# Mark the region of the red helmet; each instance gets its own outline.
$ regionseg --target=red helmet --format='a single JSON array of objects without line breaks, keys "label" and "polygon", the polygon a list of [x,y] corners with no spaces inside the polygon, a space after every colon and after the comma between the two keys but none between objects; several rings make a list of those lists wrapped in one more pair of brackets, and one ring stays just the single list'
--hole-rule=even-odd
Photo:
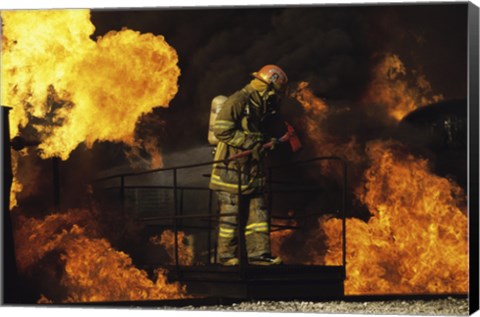
[{"label": "red helmet", "polygon": [[254,77],[268,84],[272,84],[276,90],[283,91],[285,90],[288,79],[286,73],[279,67],[275,65],[265,65],[257,72],[252,73],[253,77]]}]

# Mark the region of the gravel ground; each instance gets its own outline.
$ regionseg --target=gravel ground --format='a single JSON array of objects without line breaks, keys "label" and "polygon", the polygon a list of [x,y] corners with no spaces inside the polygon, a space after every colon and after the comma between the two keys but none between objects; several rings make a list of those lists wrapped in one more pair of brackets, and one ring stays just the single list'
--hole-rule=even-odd
[{"label": "gravel ground", "polygon": [[428,315],[451,316],[465,316],[469,314],[468,300],[464,299],[446,298],[447,299],[425,300],[403,300],[381,301],[357,302],[334,301],[330,302],[312,302],[290,301],[264,301],[244,302],[227,306],[184,307],[179,310],[227,311],[264,312],[294,312],[303,313],[370,314],[397,315]]}]

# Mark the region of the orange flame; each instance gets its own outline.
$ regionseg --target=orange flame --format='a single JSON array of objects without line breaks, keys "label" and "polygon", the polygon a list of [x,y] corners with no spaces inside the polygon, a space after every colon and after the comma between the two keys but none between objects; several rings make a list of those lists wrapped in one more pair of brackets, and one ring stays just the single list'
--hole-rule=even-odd
[{"label": "orange flame", "polygon": [[[11,136],[17,135],[20,128],[27,126],[32,117],[41,118],[44,123],[33,125],[42,141],[38,148],[42,158],[57,156],[66,160],[79,143],[85,142],[88,148],[98,141],[123,142],[133,147],[139,145],[134,139],[135,126],[139,117],[157,106],[167,107],[177,92],[177,81],[180,73],[176,51],[168,45],[163,37],[150,34],[144,34],[126,29],[119,32],[110,32],[94,41],[89,38],[95,29],[89,18],[89,10],[26,10],[22,11],[1,11],[3,21],[1,83],[1,103],[13,107],[10,116]],[[162,158],[153,139],[144,144],[152,157],[151,168],[162,167]],[[11,208],[17,205],[16,194],[23,188],[18,178],[14,177],[11,198]]]},{"label": "orange flame", "polygon": [[[356,162],[362,162],[359,147],[354,136],[349,140],[340,140],[326,131],[323,122],[328,119],[329,107],[325,101],[315,95],[306,82],[301,82],[290,96],[294,98],[298,101],[305,111],[305,116],[302,117],[302,124],[306,129],[308,140],[301,140],[312,142],[311,147],[314,151],[316,156],[330,156],[334,155],[343,157]],[[330,174],[336,176],[340,176],[342,172],[338,164],[332,164],[328,161],[322,161],[319,166],[325,174]]]},{"label": "orange flame", "polygon": [[[123,151],[130,164],[133,168],[141,170],[144,169],[153,169],[165,167],[164,166],[162,153],[161,155],[159,148],[158,140],[152,136],[148,136],[143,140],[135,140],[128,148]],[[142,148],[148,153],[148,158],[146,158],[141,154],[143,153]]]},{"label": "orange flame", "polygon": [[[447,179],[434,175],[429,169],[427,161],[405,154],[401,147],[390,142],[372,141],[366,150],[370,159],[370,167],[365,173],[364,181],[357,185],[356,198],[369,209],[372,215],[368,222],[353,218],[347,220],[347,278],[345,286],[347,294],[416,293],[467,293],[468,282],[467,218],[461,207],[464,194],[458,186]],[[388,115],[397,120],[418,107],[442,99],[441,95],[432,96],[430,85],[423,75],[419,74],[413,87],[407,79],[407,70],[396,54],[387,56],[374,70],[374,77],[362,101],[363,105],[385,105]],[[311,92],[306,84],[301,84],[293,95],[302,105],[306,113],[304,120],[310,141],[317,155],[342,155],[357,167],[365,161],[354,138],[348,142],[335,138],[322,128],[322,122],[328,119],[328,106]],[[317,234],[304,234],[303,244],[309,257],[303,263],[322,265],[340,265],[342,260],[341,219],[323,217],[318,220],[319,228]],[[277,238],[279,242],[274,242],[275,250],[280,250],[296,235],[286,232],[281,234],[272,233],[272,238]],[[324,253],[311,248],[324,240],[325,246]],[[333,170],[322,165],[322,174],[331,174]]]},{"label": "orange flame", "polygon": [[[42,219],[25,218],[21,221],[22,225],[16,232],[17,261],[19,269],[24,273],[29,270],[49,253],[56,252],[60,253],[58,261],[64,264],[61,274],[59,283],[66,291],[63,302],[116,301],[179,298],[186,297],[184,288],[176,283],[171,284],[166,281],[165,271],[158,269],[156,282],[149,279],[146,272],[135,267],[128,255],[113,248],[108,241],[99,236],[93,216],[88,210],[70,210],[66,213],[50,215]],[[52,302],[42,295],[41,302]]]},{"label": "orange flame", "polygon": [[306,82],[300,82],[294,91],[292,92],[291,97],[295,98],[302,106],[307,114],[304,118],[305,122],[305,126],[307,130],[309,137],[313,138],[313,141],[319,144],[325,143],[325,134],[320,130],[321,122],[325,119],[328,112],[328,107],[325,101],[315,96],[311,89],[309,88],[309,84]]},{"label": "orange flame", "polygon": [[[292,237],[294,233],[294,229],[283,229],[281,230],[275,230],[277,231],[272,230],[270,233],[271,244],[271,248],[272,254],[281,256],[283,262],[287,264],[295,263],[295,256],[290,252],[283,250],[284,246]],[[292,226],[296,226],[298,222],[294,219],[290,219],[286,220],[281,219],[279,220],[275,220],[275,225]],[[288,216],[293,216],[295,212],[290,211]]]},{"label": "orange flame", "polygon": [[328,111],[328,107],[325,101],[315,96],[313,92],[309,87],[309,83],[305,82],[300,82],[296,88],[293,92],[291,96],[297,99],[298,103],[299,101],[304,108],[304,109],[316,117],[324,118]]},{"label": "orange flame", "polygon": [[159,150],[159,146],[157,140],[153,138],[150,137],[145,140],[144,145],[144,146],[146,150],[150,155],[151,159],[150,167],[151,169],[155,169],[164,167],[163,158],[163,157]]},{"label": "orange flame", "polygon": [[[467,217],[462,209],[462,189],[449,180],[435,175],[430,172],[427,161],[402,153],[401,148],[390,142],[375,141],[369,144],[367,152],[371,160],[371,166],[365,173],[366,183],[357,190],[357,196],[369,209],[372,215],[368,223],[355,219],[347,219],[347,278],[345,287],[348,294],[413,293],[466,293],[468,289],[468,256]],[[341,229],[341,221],[336,219],[319,223],[329,238],[337,237]],[[337,260],[341,255],[340,241],[336,238],[327,241],[331,251],[325,260],[327,264]]]},{"label": "orange flame", "polygon": [[97,141],[124,142],[131,145],[137,119],[144,113],[148,113],[156,106],[166,107],[178,91],[177,80],[180,73],[176,51],[168,45],[163,37],[124,29],[119,32],[110,32],[94,41],[89,38],[95,29],[89,18],[89,10],[29,10],[23,11],[1,11],[4,24],[4,36],[2,40],[2,103],[14,107],[11,118],[12,136],[18,134],[18,128],[27,125],[30,116],[50,119],[50,124],[34,126],[41,136],[42,143],[39,147],[43,158],[57,156],[65,160],[78,144],[84,142],[89,148]]},{"label": "orange flame", "polygon": [[[170,258],[170,264],[175,263],[175,255],[174,251],[175,245],[175,235],[173,231],[169,230],[165,230],[160,236],[154,236],[150,238],[150,242],[157,245],[163,246],[166,250]],[[192,247],[184,243],[187,238],[183,232],[179,230],[178,235],[178,247],[179,265],[192,265],[194,256]]]},{"label": "orange flame", "polygon": [[[333,265],[337,266],[342,265],[341,230],[341,222],[339,227],[333,226],[333,230],[329,230],[332,226],[325,227],[321,225],[317,228],[309,230],[302,229],[297,231],[290,229],[286,229],[279,231],[272,231],[270,235],[271,239],[271,247],[273,254],[279,255],[285,264],[320,265]],[[297,220],[280,221],[283,225],[298,226]],[[319,218],[319,224],[336,220],[330,220],[330,216],[325,215]],[[302,244],[301,248],[297,247]]]},{"label": "orange flame", "polygon": [[405,66],[398,56],[394,54],[385,54],[384,58],[375,66],[372,72],[373,78],[368,89],[363,98],[362,103],[366,105],[376,104],[386,107],[388,114],[397,121],[400,121],[405,115],[419,107],[443,100],[442,94],[434,95],[432,92],[432,87],[423,74],[413,71],[410,73],[414,78],[413,83],[409,78],[410,74],[407,71]]}]

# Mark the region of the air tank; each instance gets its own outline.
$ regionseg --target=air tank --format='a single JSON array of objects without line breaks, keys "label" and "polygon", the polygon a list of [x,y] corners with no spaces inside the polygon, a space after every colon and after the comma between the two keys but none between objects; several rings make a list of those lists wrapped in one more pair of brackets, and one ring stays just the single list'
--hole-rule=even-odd
[{"label": "air tank", "polygon": [[209,122],[208,141],[211,145],[217,145],[219,141],[218,140],[215,136],[213,130],[216,118],[221,109],[222,106],[227,99],[227,97],[223,95],[219,95],[212,99],[211,106],[210,118]]}]

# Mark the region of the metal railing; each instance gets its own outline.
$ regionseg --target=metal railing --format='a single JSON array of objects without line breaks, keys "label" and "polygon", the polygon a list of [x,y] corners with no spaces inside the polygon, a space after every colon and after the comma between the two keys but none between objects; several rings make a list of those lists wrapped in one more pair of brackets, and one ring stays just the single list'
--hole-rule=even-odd
[{"label": "metal railing", "polygon": [[[219,163],[226,163],[233,160],[226,159],[201,163],[154,169],[140,172],[135,172],[123,173],[95,179],[93,182],[97,184],[105,181],[118,179],[119,183],[118,187],[108,187],[103,189],[118,189],[120,202],[124,211],[126,200],[126,189],[168,189],[173,191],[173,207],[174,215],[149,217],[142,220],[173,220],[174,242],[174,259],[176,272],[177,276],[181,276],[179,257],[179,248],[178,233],[181,227],[180,222],[186,219],[204,219],[208,220],[208,227],[199,229],[208,230],[207,247],[209,263],[212,264],[212,243],[213,219],[217,219],[217,224],[221,217],[225,217],[233,215],[237,215],[237,224],[245,223],[245,213],[240,211],[237,213],[226,213],[212,212],[213,203],[212,190],[207,187],[195,186],[179,186],[178,181],[178,171],[211,165]],[[342,158],[334,156],[318,157],[307,160],[291,162],[283,165],[268,167],[267,182],[268,210],[270,213],[273,203],[274,190],[272,189],[273,179],[273,171],[285,168],[291,168],[294,166],[328,160],[339,162],[342,168],[342,191],[340,207],[340,211],[342,222],[342,266],[345,267],[346,263],[346,212],[345,214],[347,191],[347,163]],[[180,207],[183,205],[183,190],[209,191],[208,206],[208,214],[200,214],[184,215]],[[172,186],[149,185],[131,186],[126,186],[126,179],[130,177],[136,177],[141,175],[154,174],[161,172],[172,172]],[[246,269],[248,264],[244,231],[243,226],[238,225],[237,233],[239,258],[240,262],[239,267],[239,272],[242,279],[246,277]],[[242,206],[241,202],[242,198],[241,176],[241,171],[239,159],[233,159],[236,161],[238,173],[238,206]],[[274,225],[276,230],[295,229],[299,229],[299,227],[287,225]],[[308,191],[312,192],[319,191],[319,188],[315,189],[286,190],[281,193],[288,192]],[[214,263],[216,263],[217,254],[215,245],[214,256]],[[290,217],[275,217],[278,219],[293,219]],[[181,194],[181,201],[179,201],[179,191]],[[309,214],[308,216],[320,215],[318,214]]]},{"label": "metal railing", "polygon": [[[272,188],[272,184],[274,184],[273,177],[273,170],[277,169],[286,168],[290,168],[293,166],[312,163],[315,162],[330,160],[339,162],[341,164],[342,172],[342,184],[341,205],[340,210],[342,221],[342,266],[346,267],[346,211],[347,189],[347,177],[348,167],[347,162],[343,159],[339,157],[335,156],[328,156],[324,157],[317,157],[310,159],[288,163],[268,168],[268,182],[267,180],[268,188],[267,193],[269,197],[268,201],[269,203],[268,210],[272,209],[273,202],[273,198],[272,196],[274,192]],[[317,216],[321,214],[316,213],[312,213],[304,216]]]}]

